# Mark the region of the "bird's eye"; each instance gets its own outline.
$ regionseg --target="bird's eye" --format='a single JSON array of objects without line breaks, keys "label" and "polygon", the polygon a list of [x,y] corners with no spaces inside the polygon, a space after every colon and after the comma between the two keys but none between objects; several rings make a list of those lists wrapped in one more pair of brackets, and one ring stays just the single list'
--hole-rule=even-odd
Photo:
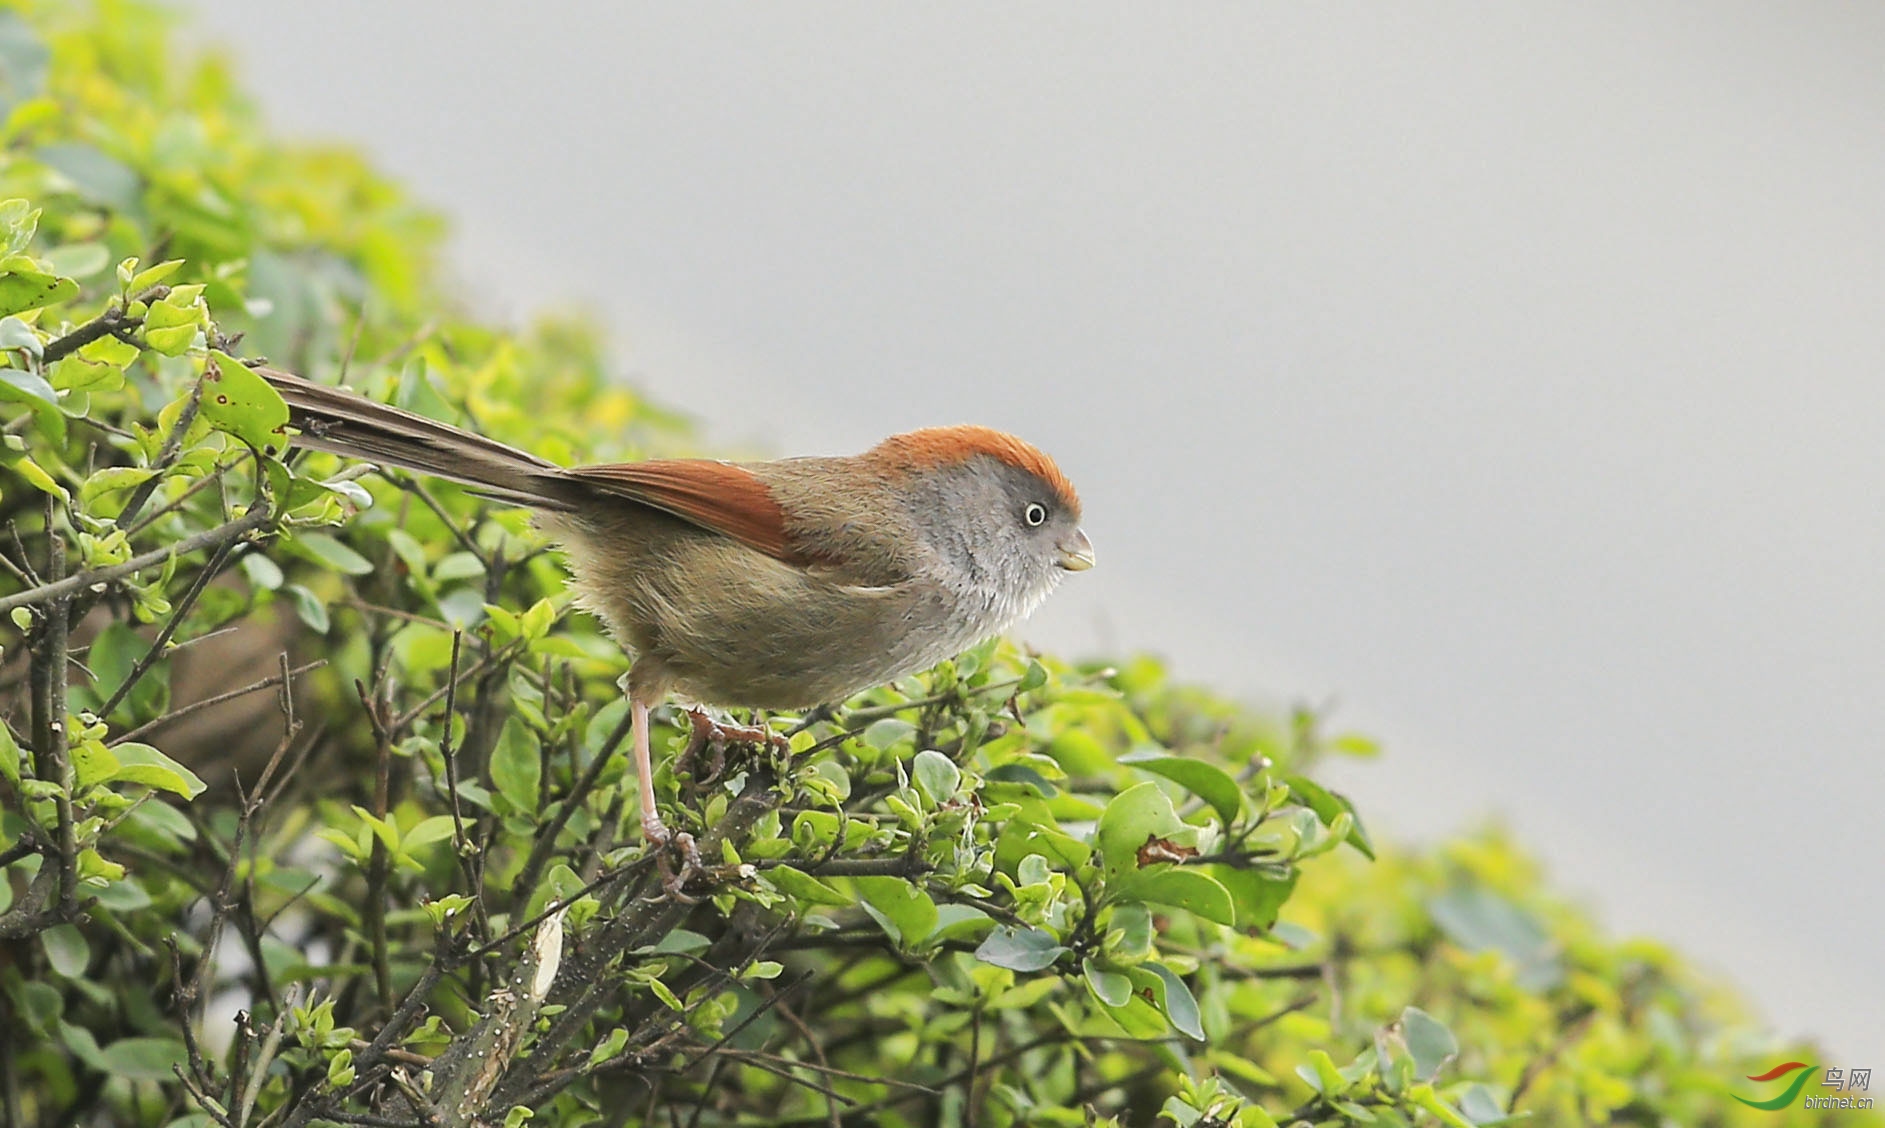
[{"label": "bird's eye", "polygon": [[1024,520],[1029,527],[1037,527],[1043,524],[1047,518],[1047,512],[1044,506],[1038,503],[1029,503],[1024,511]]}]

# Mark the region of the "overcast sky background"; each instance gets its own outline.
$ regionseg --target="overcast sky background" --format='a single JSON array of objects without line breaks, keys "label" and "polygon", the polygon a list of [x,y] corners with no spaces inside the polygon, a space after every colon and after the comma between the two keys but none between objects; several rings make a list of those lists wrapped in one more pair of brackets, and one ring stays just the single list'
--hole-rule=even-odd
[{"label": "overcast sky background", "polygon": [[1617,932],[1664,938],[1733,979],[1782,1032],[1820,1034],[1831,1066],[1885,1065],[1885,806],[1885,6],[1861,4],[1024,5],[684,4],[192,0],[202,42],[227,44],[273,123],[288,135],[354,142],[455,220],[454,265],[474,306],[496,319],[585,304],[608,324],[626,375],[724,440],[789,453],[845,453],[909,426],[976,420],[1020,432],[1055,455],[1081,488],[1101,567],[1067,582],[1025,636],[1068,651],[1161,651],[1185,674],[1254,700],[1339,700],[1338,723],[1378,735],[1387,757],[1338,772],[1380,834],[1426,839],[1499,815]]}]

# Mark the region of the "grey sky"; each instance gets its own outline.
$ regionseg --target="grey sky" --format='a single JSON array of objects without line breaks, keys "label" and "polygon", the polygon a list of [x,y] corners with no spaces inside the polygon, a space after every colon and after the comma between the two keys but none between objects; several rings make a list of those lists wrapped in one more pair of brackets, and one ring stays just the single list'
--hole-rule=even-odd
[{"label": "grey sky", "polygon": [[796,454],[850,450],[907,426],[972,419],[1016,430],[1055,454],[1081,487],[1102,567],[1065,585],[1027,634],[1067,650],[1157,649],[1188,675],[1248,697],[1341,701],[1338,719],[1383,738],[1389,755],[1339,774],[1381,830],[1428,837],[1497,813],[1619,932],[1660,936],[1732,976],[1782,1030],[1823,1034],[1832,1064],[1870,1066],[1885,1056],[1881,687],[1885,671],[1885,7],[1855,4],[1187,5],[427,3],[194,1],[206,39],[228,42],[273,120],[288,133],[354,141],[457,220],[454,258],[472,304],[500,318],[576,302],[604,317],[632,378],[724,439]]}]

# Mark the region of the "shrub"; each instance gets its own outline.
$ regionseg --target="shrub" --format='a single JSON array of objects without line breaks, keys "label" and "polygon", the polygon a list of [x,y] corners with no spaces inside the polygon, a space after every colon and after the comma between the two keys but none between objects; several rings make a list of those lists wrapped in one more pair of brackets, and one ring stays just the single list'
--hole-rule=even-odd
[{"label": "shrub", "polygon": [[1314,781],[1321,757],[1368,748],[1309,713],[1267,718],[1168,680],[1154,660],[1078,665],[992,643],[825,716],[773,717],[793,751],[690,742],[670,709],[658,713],[659,788],[700,839],[708,873],[683,889],[637,838],[624,752],[623,655],[567,603],[560,568],[518,512],[495,509],[455,487],[285,449],[285,408],[245,364],[258,357],[565,460],[629,458],[685,445],[685,427],[606,377],[594,333],[564,321],[513,334],[476,323],[442,298],[432,263],[441,225],[347,152],[280,145],[261,132],[218,62],[179,62],[165,14],[131,3],[47,3],[0,12],[0,344],[4,434],[0,603],[13,629],[0,675],[0,1068],[6,1123],[292,1125],[498,1122],[697,1124],[1198,1124],[1825,1123],[1743,1107],[1744,1077],[1811,1048],[1768,1046],[1747,1033],[1733,1002],[1653,944],[1611,942],[1540,888],[1538,873],[1503,836],[1479,835],[1424,855],[1376,847],[1348,803]]}]

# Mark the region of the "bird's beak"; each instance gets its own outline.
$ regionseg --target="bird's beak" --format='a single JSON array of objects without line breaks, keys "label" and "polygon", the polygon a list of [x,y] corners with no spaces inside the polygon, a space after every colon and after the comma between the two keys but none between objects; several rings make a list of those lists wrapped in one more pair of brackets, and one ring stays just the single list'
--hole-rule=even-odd
[{"label": "bird's beak", "polygon": [[1093,546],[1084,532],[1076,529],[1073,534],[1059,545],[1060,554],[1058,562],[1058,567],[1071,572],[1078,572],[1092,568],[1096,562]]}]

